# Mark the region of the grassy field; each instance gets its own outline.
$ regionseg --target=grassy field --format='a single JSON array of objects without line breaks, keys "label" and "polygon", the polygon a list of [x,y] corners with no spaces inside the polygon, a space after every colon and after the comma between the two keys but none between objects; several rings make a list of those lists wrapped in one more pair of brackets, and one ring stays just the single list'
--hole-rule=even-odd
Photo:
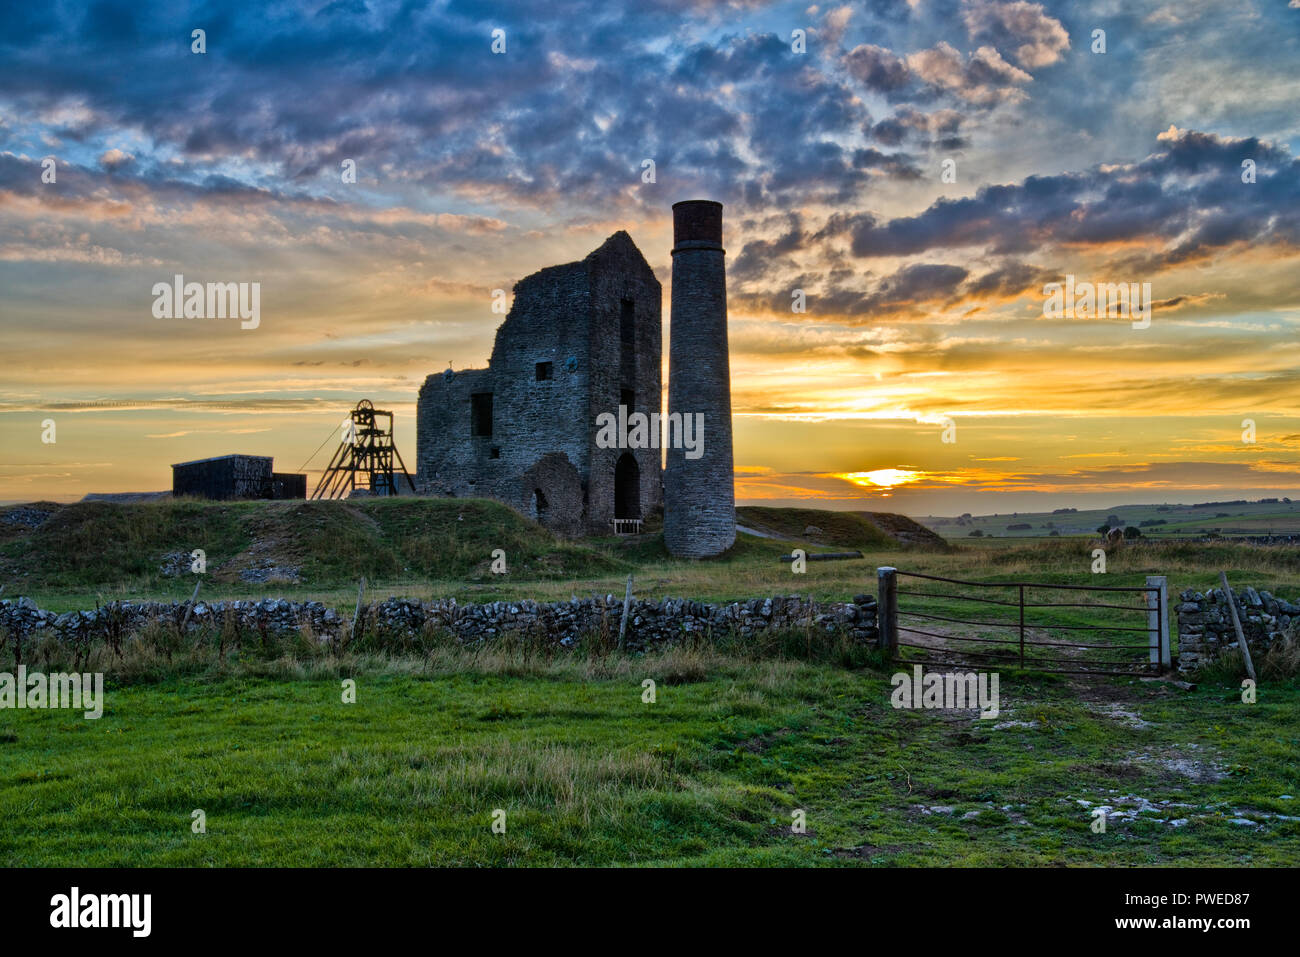
[{"label": "grassy field", "polygon": [[921,521],[946,538],[959,540],[975,537],[1007,539],[1034,539],[1061,536],[1093,536],[1102,524],[1138,527],[1143,536],[1157,539],[1203,537],[1214,535],[1233,536],[1300,535],[1300,501],[1281,500],[1267,501],[1210,502],[1197,505],[1132,505],[1072,511],[1006,513],[965,517],[926,517]]},{"label": "grassy field", "polygon": [[[188,570],[190,550],[203,547],[209,564],[201,595],[207,599],[281,597],[321,600],[343,611],[353,608],[359,579],[366,576],[368,597],[451,597],[468,601],[622,594],[628,574],[634,574],[636,594],[647,597],[681,596],[720,601],[791,592],[836,601],[875,589],[876,567],[887,564],[923,573],[996,581],[1022,579],[1058,583],[1139,585],[1147,575],[1167,574],[1172,590],[1211,587],[1220,572],[1300,598],[1300,547],[1262,547],[1155,540],[1109,550],[1106,576],[1091,573],[1096,536],[1045,540],[961,539],[947,548],[906,547],[851,513],[822,513],[822,548],[798,539],[798,532],[818,514],[814,510],[742,509],[744,518],[787,533],[788,537],[764,538],[742,534],[724,559],[699,563],[670,558],[659,534],[562,542],[506,507],[485,500],[396,499],[364,502],[166,502],[131,505],[98,502],[25,507],[51,513],[36,529],[0,519],[0,581],[7,597],[25,595],[52,611],[78,610],[116,599],[189,599],[196,578]],[[779,559],[794,546],[814,551],[854,548],[864,553],[862,560],[810,564],[800,576]],[[491,574],[491,552],[498,547],[507,552],[507,574]],[[182,562],[166,574],[168,555]]]},{"label": "grassy field", "polygon": [[[143,634],[128,641],[120,658],[101,648],[92,666],[109,674],[104,716],[96,722],[66,711],[0,711],[0,865],[919,865],[1292,864],[1300,857],[1300,685],[1294,677],[1265,680],[1255,704],[1243,704],[1233,663],[1207,675],[1192,692],[1164,682],[1043,675],[999,665],[1001,714],[894,709],[890,704],[892,667],[870,652],[791,641],[758,647],[706,641],[640,657],[500,643],[476,651],[434,642],[416,657],[333,657],[321,647],[248,643],[220,659],[200,640],[166,660]],[[630,571],[639,594],[724,599],[796,593],[837,600],[870,591],[878,564],[981,581],[1139,584],[1148,573],[1169,575],[1171,590],[1209,587],[1223,568],[1235,580],[1297,598],[1300,549],[1158,541],[1112,551],[1105,576],[1090,573],[1092,541],[1081,539],[917,549],[879,540],[850,521],[823,524],[825,544],[860,547],[863,560],[811,564],[801,576],[777,559],[799,541],[742,536],[732,553],[716,562],[670,560],[658,536],[559,544],[530,522],[469,511],[485,524],[457,519],[479,504],[396,502],[297,514],[248,503],[224,507],[186,503],[122,525],[112,511],[68,515],[52,529],[8,531],[0,548],[10,595],[31,594],[42,607],[84,607],[96,597],[188,597],[192,579],[159,574],[159,558],[200,534],[216,572],[203,594],[314,596],[348,609],[370,548],[387,551],[370,597],[454,595],[468,600],[620,593]],[[241,582],[251,552],[298,568],[297,581]],[[492,577],[486,559],[498,542],[509,541],[511,574]],[[948,601],[912,599],[906,608],[969,612]],[[1093,619],[1086,608],[1056,612],[1055,624]],[[1112,812],[1105,834],[1089,828],[1099,805]],[[342,703],[344,678],[356,680],[356,702]],[[771,515],[795,534],[802,515]],[[806,813],[806,832],[792,832],[792,811]],[[191,831],[193,811],[206,815],[206,834]],[[657,682],[654,704],[641,699],[646,678]],[[496,809],[505,810],[505,834],[491,830]],[[98,565],[66,546],[101,554]]]},{"label": "grassy field", "polygon": [[[7,865],[908,865],[1293,864],[1300,852],[1295,758],[1300,742],[1300,692],[1293,686],[1264,691],[1258,704],[1243,706],[1233,685],[1204,685],[1194,692],[1133,681],[1082,687],[1044,676],[1002,674],[1002,713],[995,721],[957,712],[893,710],[887,672],[785,660],[722,659],[702,650],[638,659],[531,661],[511,655],[449,653],[416,663],[326,663],[278,675],[210,676],[111,689],[104,718],[91,722],[53,711],[5,712],[0,740],[0,861]],[[1104,804],[1125,815],[1101,834],[1091,832],[1089,809]],[[356,676],[357,703],[341,704],[341,673]],[[647,676],[658,682],[655,704],[642,703],[642,682]],[[794,810],[806,812],[806,833],[791,831]],[[206,834],[192,833],[194,810],[206,814]],[[491,830],[495,809],[505,810],[505,834]]]}]

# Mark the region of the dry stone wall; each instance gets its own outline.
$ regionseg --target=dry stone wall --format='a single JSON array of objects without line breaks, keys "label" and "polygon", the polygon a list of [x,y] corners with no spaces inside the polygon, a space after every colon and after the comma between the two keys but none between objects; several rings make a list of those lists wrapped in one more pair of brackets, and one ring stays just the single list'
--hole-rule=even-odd
[{"label": "dry stone wall", "polygon": [[[1237,640],[1225,591],[1220,587],[1204,592],[1189,589],[1182,592],[1177,610],[1179,645],[1179,671],[1190,672],[1210,664],[1225,650],[1236,646]],[[1267,592],[1248,587],[1234,595],[1243,631],[1252,654],[1260,654],[1283,637],[1300,617],[1300,606],[1274,596]]]},{"label": "dry stone wall", "polygon": [[[363,607],[364,630],[373,636],[411,639],[431,627],[448,631],[464,644],[482,643],[510,634],[542,637],[568,648],[585,636],[606,632],[617,635],[622,615],[622,596],[606,596],[549,603],[530,601],[460,604],[453,598],[424,602],[396,597]],[[813,628],[827,632],[841,632],[860,642],[875,644],[878,635],[875,597],[864,594],[847,603],[815,602],[799,596],[779,596],[722,604],[701,603],[683,598],[632,601],[626,637],[628,648],[639,650],[692,637],[751,637],[770,629]],[[28,598],[0,601],[0,628],[7,639],[29,640],[50,637],[79,644],[99,640],[118,639],[153,622],[181,624],[187,603],[114,602],[95,610],[58,614],[40,609]],[[289,634],[305,631],[322,642],[336,640],[344,632],[344,617],[321,603],[269,599],[258,601],[196,602],[187,626],[190,630],[224,625],[228,620],[243,631]]]}]

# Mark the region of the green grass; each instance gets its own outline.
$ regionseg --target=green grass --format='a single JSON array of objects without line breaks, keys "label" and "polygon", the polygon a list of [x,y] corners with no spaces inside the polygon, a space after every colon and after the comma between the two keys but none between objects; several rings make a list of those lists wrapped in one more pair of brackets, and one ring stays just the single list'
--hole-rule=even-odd
[{"label": "green grass", "polygon": [[[1300,743],[1300,691],[1293,685],[1266,690],[1256,706],[1241,705],[1230,685],[1183,693],[1164,685],[1120,684],[1112,695],[1151,725],[1138,731],[1059,679],[1003,674],[1001,719],[890,708],[888,673],[785,660],[742,660],[680,649],[663,657],[532,660],[501,654],[446,653],[418,662],[285,664],[280,676],[213,675],[110,688],[104,718],[94,722],[56,711],[0,711],[0,858],[4,865],[299,866],[388,865],[1016,865],[1293,864],[1300,851],[1300,823],[1262,816],[1297,812],[1280,794],[1300,792],[1293,758]],[[1091,833],[1083,799],[1099,805],[1128,794],[1191,805]],[[1227,775],[1200,783],[1159,763],[1186,755]],[[341,674],[357,679],[357,703],[341,704]],[[657,679],[657,702],[643,704],[641,681]],[[807,833],[790,831],[794,809],[807,812]],[[191,833],[193,810],[206,813],[207,834]],[[506,810],[506,834],[490,830],[496,808]],[[1240,812],[1259,820],[1258,827],[1229,823]],[[1034,725],[993,728],[1006,719]]]},{"label": "green grass", "polygon": [[[65,505],[36,503],[54,514],[35,530],[0,521],[0,581],[8,586],[6,596],[29,595],[57,611],[91,607],[95,601],[139,597],[187,599],[195,583],[185,557],[183,574],[168,576],[161,568],[168,556],[185,556],[200,548],[206,556],[205,595],[212,598],[324,592],[355,595],[358,579],[398,585],[444,579],[464,584],[491,580],[491,551],[504,549],[514,576],[540,581],[625,574],[628,566],[613,550],[557,540],[545,529],[503,505],[485,500],[399,498],[384,500],[301,502],[209,502],[181,499],[135,504],[88,502]],[[242,574],[262,563],[293,571],[264,583],[246,581]]]},{"label": "green grass", "polygon": [[[1264,681],[1257,705],[1243,705],[1231,662],[1210,673],[1194,693],[1158,683],[1053,677],[999,665],[1003,714],[995,722],[960,713],[894,710],[888,676],[859,650],[774,637],[762,645],[723,639],[636,659],[504,640],[473,653],[429,636],[364,657],[336,660],[304,636],[268,643],[255,637],[218,657],[211,634],[189,649],[162,628],[129,639],[121,657],[98,647],[90,667],[110,674],[105,716],[94,722],[58,710],[0,712],[0,864],[299,865],[654,865],[914,865],[1291,864],[1300,852],[1300,810],[1281,795],[1299,795],[1300,687],[1292,677]],[[802,576],[777,560],[794,542],[741,535],[729,554],[710,562],[673,561],[658,535],[557,544],[543,529],[489,502],[399,500],[367,503],[173,503],[132,517],[103,506],[58,515],[36,534],[8,529],[0,545],[10,589],[54,610],[87,607],[101,597],[188,597],[192,579],[158,576],[154,555],[201,536],[212,564],[238,568],[257,545],[303,567],[302,582],[250,586],[220,572],[207,577],[205,597],[316,597],[351,611],[357,574],[368,574],[368,597],[453,595],[465,600],[620,593],[631,570],[637,594],[719,600],[794,593],[835,600],[874,590],[877,565],[980,581],[1134,585],[1150,574],[1169,575],[1171,592],[1212,586],[1223,568],[1233,580],[1295,599],[1300,549],[1156,542],[1111,551],[1106,575],[1091,574],[1091,541],[966,543],[945,551],[862,544],[863,560],[811,564]],[[1158,808],[1093,834],[1089,806],[1132,806],[1139,796]],[[1039,611],[1035,626],[1094,622],[1100,609]],[[27,650],[27,663],[65,669],[67,650],[47,641]],[[965,617],[970,605],[904,596],[901,607]],[[494,577],[486,567],[492,547],[506,547],[511,573]],[[341,704],[340,679],[358,680],[358,703]],[[643,705],[641,681],[658,681],[658,702]],[[808,833],[789,830],[794,809],[807,811]],[[207,813],[208,834],[190,832],[194,809]],[[505,835],[490,831],[495,808],[508,812]],[[806,523],[842,530],[821,513]],[[102,556],[96,564],[66,547]]]},{"label": "green grass", "polygon": [[896,547],[894,540],[866,519],[851,512],[835,512],[817,509],[780,508],[752,506],[742,506],[737,509],[738,522],[765,532],[778,534],[788,540],[802,540],[804,528],[812,526],[822,530],[814,537],[824,544],[864,550],[878,550]]},{"label": "green grass", "polygon": [[[26,595],[51,611],[81,610],[112,599],[188,599],[196,578],[188,573],[168,578],[157,569],[164,555],[204,546],[209,566],[201,596],[210,599],[281,597],[321,601],[351,614],[360,577],[367,577],[367,599],[456,597],[461,602],[523,599],[566,600],[572,596],[622,594],[630,572],[638,597],[682,596],[717,602],[792,592],[822,600],[845,600],[875,588],[876,568],[884,564],[922,573],[984,581],[1028,580],[1074,584],[1141,585],[1147,575],[1167,575],[1173,596],[1186,587],[1211,588],[1223,569],[1235,584],[1267,588],[1293,600],[1300,597],[1300,547],[1254,546],[1232,542],[1149,541],[1108,550],[1106,575],[1091,573],[1095,541],[1086,538],[966,540],[938,549],[873,544],[881,531],[858,515],[810,510],[776,510],[768,519],[798,535],[806,524],[820,522],[836,546],[859,548],[864,559],[810,564],[800,576],[778,559],[802,542],[738,535],[736,546],[720,559],[701,562],[672,559],[665,550],[661,534],[564,542],[500,504],[483,500],[396,499],[365,502],[117,503],[83,503],[63,508],[36,531],[0,524],[0,579],[7,597]],[[261,555],[302,570],[297,581],[243,582],[238,574]],[[491,574],[491,552],[498,547],[507,552],[508,574]]]},{"label": "green grass", "polygon": [[[37,504],[55,514],[34,530],[0,520],[0,578],[8,597],[26,595],[52,611],[78,610],[116,599],[187,600],[196,580],[187,570],[171,577],[160,570],[167,556],[185,556],[202,547],[208,559],[202,594],[207,599],[277,597],[321,600],[343,610],[355,602],[358,579],[366,577],[368,597],[453,597],[465,601],[530,598],[555,600],[578,595],[622,593],[629,573],[636,575],[638,595],[657,596],[689,593],[701,599],[731,600],[769,591],[794,592],[813,587],[817,597],[852,596],[874,578],[874,565],[861,561],[839,566],[834,575],[791,580],[790,567],[778,561],[795,543],[743,535],[722,560],[702,562],[673,559],[665,550],[661,533],[564,541],[503,505],[488,500],[399,498],[338,502],[206,502],[179,500],[133,504],[93,502],[65,506]],[[765,517],[782,527],[822,520],[831,540],[874,553],[903,554],[903,548],[860,516],[780,508]],[[264,563],[271,563],[277,575],[267,582],[247,582],[243,573]],[[492,552],[505,551],[508,573],[497,576],[491,572]]]},{"label": "green grass", "polygon": [[[941,535],[957,541],[969,539],[971,531],[980,531],[984,537],[994,536],[1000,539],[1047,539],[1054,529],[1061,537],[1078,536],[1095,537],[1097,528],[1114,516],[1125,526],[1139,526],[1143,536],[1153,538],[1198,537],[1215,532],[1225,535],[1300,535],[1300,501],[1256,502],[1235,504],[1175,505],[1130,505],[1063,513],[1047,512],[1025,512],[974,516],[959,523],[955,517],[927,517],[921,520]],[[1140,527],[1143,522],[1164,522],[1159,525]],[[1031,527],[1011,529],[1007,526],[1027,524]]]}]

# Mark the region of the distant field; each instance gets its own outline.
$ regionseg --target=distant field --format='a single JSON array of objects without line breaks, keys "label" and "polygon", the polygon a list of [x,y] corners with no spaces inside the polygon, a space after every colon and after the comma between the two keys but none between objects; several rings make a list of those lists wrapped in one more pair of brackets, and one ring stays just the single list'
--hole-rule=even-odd
[{"label": "distant field", "polygon": [[1046,538],[1057,532],[1059,536],[1095,536],[1097,528],[1113,517],[1120,519],[1119,524],[1137,526],[1145,537],[1199,537],[1216,533],[1224,536],[1257,535],[1300,535],[1300,502],[1212,504],[1202,506],[1176,505],[1139,505],[1063,513],[1049,512],[1026,512],[973,517],[959,521],[956,517],[921,516],[920,521],[949,540],[969,539],[973,531],[980,531],[983,537],[1010,538]]}]

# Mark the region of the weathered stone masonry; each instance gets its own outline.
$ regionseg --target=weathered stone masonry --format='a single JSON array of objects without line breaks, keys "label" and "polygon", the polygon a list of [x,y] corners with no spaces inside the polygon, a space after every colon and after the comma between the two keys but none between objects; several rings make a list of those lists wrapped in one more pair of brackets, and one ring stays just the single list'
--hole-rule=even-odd
[{"label": "weathered stone masonry", "polygon": [[[1237,640],[1224,590],[1219,587],[1204,593],[1190,589],[1182,591],[1177,609],[1179,645],[1179,671],[1189,672],[1210,664],[1226,650],[1236,646]],[[1276,597],[1267,592],[1248,587],[1235,595],[1239,618],[1252,654],[1259,654],[1267,650],[1274,642],[1282,639],[1287,631],[1300,616],[1300,606]]]},{"label": "weathered stone masonry", "polygon": [[699,558],[717,556],[733,545],[736,537],[725,257],[722,241],[722,204],[695,199],[674,204],[674,235],[670,357],[669,414],[703,415],[703,456],[690,460],[681,448],[668,447],[664,480],[664,543],[673,556]]},{"label": "weathered stone masonry", "polygon": [[563,535],[609,534],[613,517],[643,518],[662,504],[660,449],[603,449],[596,446],[595,419],[603,411],[617,414],[620,403],[642,412],[661,410],[662,286],[627,233],[620,231],[581,261],[544,269],[516,283],[511,310],[498,330],[488,368],[429,375],[419,393],[417,419],[417,483],[421,494],[496,498]]},{"label": "weathered stone masonry", "polygon": [[417,420],[417,491],[423,494],[496,498],[565,536],[610,533],[615,518],[643,519],[663,505],[665,546],[675,556],[701,558],[719,555],[735,542],[734,481],[725,269],[721,203],[691,199],[674,204],[673,311],[668,412],[703,426],[687,458],[677,435],[667,434],[666,469],[662,469],[660,448],[599,448],[596,421],[601,414],[661,412],[662,286],[629,236],[621,230],[582,261],[544,269],[517,283],[511,312],[498,330],[488,368],[429,375],[419,393]]}]

